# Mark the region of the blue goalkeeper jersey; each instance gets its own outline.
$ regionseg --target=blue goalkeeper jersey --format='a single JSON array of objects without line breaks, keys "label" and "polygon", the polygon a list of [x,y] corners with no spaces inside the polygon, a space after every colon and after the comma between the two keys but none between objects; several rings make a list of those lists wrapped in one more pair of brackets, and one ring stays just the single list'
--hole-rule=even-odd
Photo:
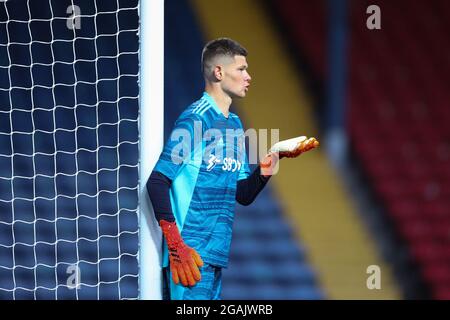
[{"label": "blue goalkeeper jersey", "polygon": [[[248,177],[250,172],[245,151],[244,131],[239,116],[229,112],[229,118],[225,117],[211,96],[205,92],[202,97],[187,108],[176,121],[175,126],[154,169],[172,180],[170,198],[173,212],[182,237],[187,245],[196,249],[205,262],[215,266],[226,267],[228,263],[229,250],[232,236],[232,227],[234,216],[237,181]],[[168,266],[168,258],[167,245],[163,243],[163,266]]]}]

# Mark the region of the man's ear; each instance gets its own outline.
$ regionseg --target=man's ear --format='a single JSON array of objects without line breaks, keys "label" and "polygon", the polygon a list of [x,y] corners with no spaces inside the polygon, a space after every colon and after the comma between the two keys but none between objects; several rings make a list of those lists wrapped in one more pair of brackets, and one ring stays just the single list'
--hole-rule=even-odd
[{"label": "man's ear", "polygon": [[221,81],[223,78],[223,70],[222,66],[218,65],[216,67],[215,65],[214,72],[213,71],[214,75],[214,76],[217,80]]}]

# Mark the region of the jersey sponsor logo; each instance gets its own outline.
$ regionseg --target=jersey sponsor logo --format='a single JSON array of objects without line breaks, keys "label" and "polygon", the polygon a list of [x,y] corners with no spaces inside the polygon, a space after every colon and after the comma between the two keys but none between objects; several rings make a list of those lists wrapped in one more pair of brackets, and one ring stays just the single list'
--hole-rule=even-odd
[{"label": "jersey sponsor logo", "polygon": [[234,172],[239,171],[242,165],[240,161],[233,158],[229,157],[224,158],[223,161],[222,161],[214,155],[210,154],[207,167],[206,166],[206,170],[209,172],[215,168],[217,164],[221,163],[222,162],[223,163],[222,167],[221,167],[223,171]]},{"label": "jersey sponsor logo", "polygon": [[210,159],[208,160],[208,164],[206,169],[208,172],[212,170],[216,165],[217,164],[221,162],[220,159],[219,159],[214,155],[210,154]]},{"label": "jersey sponsor logo", "polygon": [[241,163],[241,162],[235,159],[228,157],[227,157],[223,159],[223,163],[222,170],[227,171],[235,172],[240,170],[242,164]]}]

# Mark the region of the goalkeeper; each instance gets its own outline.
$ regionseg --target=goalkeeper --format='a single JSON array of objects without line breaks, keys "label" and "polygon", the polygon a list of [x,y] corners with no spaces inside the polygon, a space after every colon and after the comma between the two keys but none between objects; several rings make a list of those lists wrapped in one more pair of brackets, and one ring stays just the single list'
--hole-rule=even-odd
[{"label": "goalkeeper", "polygon": [[232,226],[236,201],[243,205],[249,205],[266,185],[279,158],[286,157],[294,157],[317,146],[318,142],[313,138],[300,137],[276,144],[264,158],[256,169],[251,174],[246,159],[243,127],[238,116],[228,111],[233,99],[245,97],[250,84],[251,78],[247,70],[246,49],[231,39],[221,38],[209,42],[202,51],[202,67],[206,85],[203,96],[187,108],[176,121],[173,131],[147,183],[147,189],[158,221],[162,230],[165,242],[163,252],[163,276],[164,284],[163,295],[165,299],[220,299],[221,285],[221,269],[227,266],[232,232]]}]

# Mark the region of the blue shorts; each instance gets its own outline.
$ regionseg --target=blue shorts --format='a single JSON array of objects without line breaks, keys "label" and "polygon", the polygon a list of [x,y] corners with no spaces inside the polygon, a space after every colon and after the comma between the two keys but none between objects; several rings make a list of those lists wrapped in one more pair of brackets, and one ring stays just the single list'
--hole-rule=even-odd
[{"label": "blue shorts", "polygon": [[176,285],[173,281],[169,267],[163,268],[163,300],[220,300],[221,286],[221,280],[222,276],[221,272],[221,268],[210,265],[205,263],[200,269],[201,275],[201,280],[194,287],[185,287],[180,284]]}]

